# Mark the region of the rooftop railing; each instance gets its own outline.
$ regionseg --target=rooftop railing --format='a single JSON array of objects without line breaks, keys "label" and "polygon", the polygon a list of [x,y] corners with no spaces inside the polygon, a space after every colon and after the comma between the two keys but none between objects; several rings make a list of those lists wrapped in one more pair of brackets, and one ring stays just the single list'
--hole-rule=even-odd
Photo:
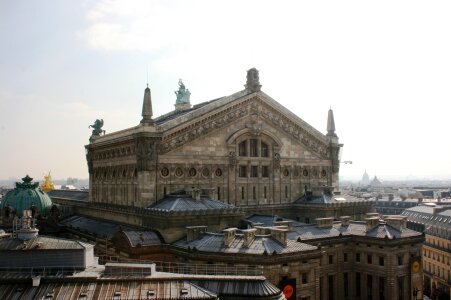
[{"label": "rooftop railing", "polygon": [[263,275],[263,266],[255,265],[209,264],[183,263],[175,262],[149,261],[121,258],[114,256],[99,256],[99,263],[104,264],[109,262],[128,263],[155,264],[157,270],[155,271],[181,274],[200,275],[221,275],[244,276],[259,276]]}]

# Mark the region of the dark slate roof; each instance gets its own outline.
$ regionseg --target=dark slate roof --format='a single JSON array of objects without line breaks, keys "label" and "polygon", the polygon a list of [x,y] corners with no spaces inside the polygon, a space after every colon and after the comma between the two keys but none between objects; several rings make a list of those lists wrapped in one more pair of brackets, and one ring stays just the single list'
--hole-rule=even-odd
[{"label": "dark slate roof", "polygon": [[73,190],[53,190],[48,193],[51,198],[58,198],[74,200],[83,201],[88,201],[89,199],[89,191]]},{"label": "dark slate roof", "polygon": [[216,101],[223,98],[223,97],[200,103],[193,106],[192,108],[184,110],[175,110],[168,113],[160,116],[154,119],[157,125],[160,125],[168,121],[193,111],[204,106],[208,104]]},{"label": "dark slate roof", "polygon": [[331,237],[336,237],[342,235],[366,236],[370,237],[383,238],[386,236],[390,239],[394,238],[401,238],[417,236],[421,236],[421,233],[405,228],[400,231],[385,223],[381,222],[369,231],[366,231],[366,223],[358,221],[351,221],[348,226],[342,226],[342,222],[335,222],[331,228],[320,228],[316,226],[316,224],[294,227],[292,231],[288,233],[288,238],[291,239],[312,240]]},{"label": "dark slate roof", "polygon": [[134,247],[138,246],[138,245],[142,246],[159,245],[163,243],[158,235],[158,234],[152,231],[123,231],[124,235],[126,236],[129,241],[131,246]]},{"label": "dark slate roof", "polygon": [[[451,229],[451,208],[447,208],[440,206],[431,206],[421,205],[419,206],[413,207],[405,210],[402,215],[406,216],[410,222],[414,222],[431,226],[439,226],[439,227]],[[439,210],[435,214],[434,213],[435,210]]]},{"label": "dark slate roof", "polygon": [[[81,299],[81,293],[86,296],[82,298],[87,300],[102,299],[117,299],[113,296],[118,294],[118,299],[166,299],[170,300],[174,299],[213,299],[218,299],[217,295],[188,281],[182,281],[169,278],[169,279],[150,280],[134,279],[123,280],[125,279],[102,280],[82,279],[68,282],[63,279],[56,281],[42,281],[38,287],[33,287],[31,284],[22,282],[0,283],[0,294],[3,300],[12,299],[75,299],[73,300]],[[153,291],[154,295],[149,298],[148,291]],[[50,293],[52,297],[46,298]],[[181,294],[182,288],[185,294]]]},{"label": "dark slate roof", "polygon": [[146,208],[150,210],[169,211],[186,211],[201,210],[224,209],[233,209],[237,207],[217,200],[210,199],[206,197],[202,197],[198,200],[194,200],[190,195],[167,195],[166,197]]},{"label": "dark slate roof", "polygon": [[273,299],[285,299],[283,295],[279,289],[275,286],[269,282],[265,280],[255,281],[257,280],[252,281],[244,280],[240,281],[224,280],[206,280],[202,281],[194,281],[195,284],[217,294],[221,297],[228,296],[237,297],[239,296],[252,298],[269,297],[280,296]]},{"label": "dark slate roof", "polygon": [[274,222],[279,221],[292,221],[293,226],[295,226],[304,225],[305,223],[294,221],[293,220],[282,217],[275,215],[264,215],[254,214],[243,220],[246,222],[252,225],[256,225],[261,224],[264,226],[269,227],[274,225]]},{"label": "dark slate roof", "polygon": [[233,242],[227,247],[224,243],[224,235],[216,233],[206,233],[198,238],[188,242],[185,238],[174,243],[173,246],[188,249],[196,248],[197,251],[230,254],[230,255],[239,254],[257,255],[268,254],[275,254],[290,253],[313,250],[317,249],[317,247],[288,239],[286,247],[273,238],[269,235],[256,235],[251,244],[247,247],[243,246],[244,239],[243,234],[236,233]]},{"label": "dark slate roof", "polygon": [[[110,238],[120,229],[121,225],[116,223],[106,221],[82,216],[75,215],[60,221],[60,224],[79,231],[88,233],[88,234],[97,236],[105,238]],[[133,228],[121,226],[124,228],[122,229],[127,229],[131,230]]]},{"label": "dark slate roof", "polygon": [[349,195],[331,195],[323,194],[325,195],[317,196],[309,196],[303,195],[302,197],[295,201],[295,203],[300,204],[306,203],[319,204],[340,203],[358,202],[369,201],[364,199]]},{"label": "dark slate roof", "polygon": [[79,241],[45,236],[38,236],[28,240],[23,240],[16,238],[12,238],[0,240],[0,251],[11,250],[40,250],[59,249],[57,250],[66,249],[81,249],[93,247],[93,245]]}]

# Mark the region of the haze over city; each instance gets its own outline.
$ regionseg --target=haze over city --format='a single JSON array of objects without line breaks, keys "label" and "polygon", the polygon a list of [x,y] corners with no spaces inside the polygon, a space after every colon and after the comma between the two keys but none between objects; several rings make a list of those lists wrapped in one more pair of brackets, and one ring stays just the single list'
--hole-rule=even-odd
[{"label": "haze over city", "polygon": [[154,115],[158,116],[173,110],[178,79],[182,78],[191,95],[191,104],[195,104],[229,95],[243,88],[247,70],[255,66],[260,72],[260,80],[264,92],[314,127],[326,133],[327,110],[333,108],[337,134],[344,145],[342,161],[354,161],[341,167],[340,176],[354,178],[361,176],[366,169],[370,175],[381,177],[451,178],[451,165],[449,127],[451,88],[450,3],[446,1],[424,2],[419,1],[337,2],[307,2],[231,1],[223,2],[201,1],[39,1],[2,1],[0,5],[0,162],[0,178],[22,177],[26,174],[40,178],[50,170],[55,178],[88,177],[84,146],[89,143],[91,131],[88,127],[97,118],[105,120],[103,129],[108,133],[137,125],[140,121],[144,89],[148,81],[151,89]]}]

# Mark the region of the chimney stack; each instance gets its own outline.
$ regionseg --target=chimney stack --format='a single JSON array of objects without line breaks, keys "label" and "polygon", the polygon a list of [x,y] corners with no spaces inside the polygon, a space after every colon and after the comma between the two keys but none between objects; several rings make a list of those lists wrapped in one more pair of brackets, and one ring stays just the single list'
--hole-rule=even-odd
[{"label": "chimney stack", "polygon": [[287,234],[288,230],[286,229],[272,227],[271,230],[271,236],[284,246],[287,246]]},{"label": "chimney stack", "polygon": [[331,228],[333,225],[333,220],[335,220],[331,217],[329,218],[316,218],[315,220],[318,228]]},{"label": "chimney stack", "polygon": [[379,217],[367,217],[369,218],[365,218],[366,224],[366,230],[367,232],[371,230],[379,224]]},{"label": "chimney stack", "polygon": [[198,238],[202,235],[206,233],[207,229],[207,226],[188,226],[187,228],[186,226],[187,232],[187,240],[188,242],[194,240]]},{"label": "chimney stack", "polygon": [[200,200],[201,196],[201,191],[199,189],[193,188],[192,189],[191,193],[192,195],[192,199],[197,201]]},{"label": "chimney stack", "polygon": [[349,226],[350,222],[350,218],[351,220],[350,216],[341,216],[340,219],[342,223],[342,226],[346,227]]},{"label": "chimney stack", "polygon": [[244,247],[249,247],[253,240],[254,240],[256,233],[257,229],[253,228],[249,229],[247,229],[241,230],[243,234],[244,239],[243,244]]},{"label": "chimney stack", "polygon": [[284,220],[286,221],[276,221],[272,224],[276,227],[283,226],[285,226],[290,232],[293,228],[293,221],[289,220]]},{"label": "chimney stack", "polygon": [[223,230],[224,236],[224,243],[226,247],[229,247],[232,243],[235,238],[235,236],[237,228],[228,228]]},{"label": "chimney stack", "polygon": [[389,225],[395,228],[399,231],[401,231],[406,228],[407,222],[407,216],[397,215],[391,215],[393,216],[388,216],[384,219],[388,225]]}]

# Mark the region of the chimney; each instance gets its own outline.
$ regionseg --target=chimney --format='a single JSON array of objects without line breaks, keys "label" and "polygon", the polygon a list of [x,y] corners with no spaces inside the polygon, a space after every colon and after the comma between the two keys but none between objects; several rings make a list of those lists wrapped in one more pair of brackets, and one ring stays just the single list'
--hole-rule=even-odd
[{"label": "chimney", "polygon": [[349,226],[351,217],[349,216],[341,216],[340,219],[342,223],[342,226],[346,227]]},{"label": "chimney", "polygon": [[191,196],[192,194],[192,199],[197,201],[200,200],[201,196],[201,191],[199,189],[193,188],[192,187]]},{"label": "chimney", "polygon": [[315,220],[318,228],[331,228],[333,225],[333,221],[334,219],[330,217],[331,218],[316,218]]},{"label": "chimney", "polygon": [[202,235],[206,233],[208,227],[206,226],[188,226],[187,228],[186,226],[187,232],[187,241],[189,242],[193,240],[197,239]]},{"label": "chimney", "polygon": [[288,230],[287,229],[277,228],[272,227],[271,230],[271,236],[284,246],[287,246],[287,234]]},{"label": "chimney", "polygon": [[388,216],[384,219],[386,222],[386,223],[399,231],[401,231],[406,228],[407,222],[407,216],[398,215],[394,215],[392,216]]},{"label": "chimney", "polygon": [[388,200],[391,201],[394,199],[394,195],[392,194],[388,194]]},{"label": "chimney", "polygon": [[214,188],[208,188],[203,190],[203,193],[207,195],[209,199],[217,200],[216,193],[216,189]]},{"label": "chimney", "polygon": [[229,247],[235,238],[235,236],[237,228],[228,228],[223,230],[224,236],[224,243],[226,247]]},{"label": "chimney", "polygon": [[293,227],[293,221],[289,220],[284,220],[286,221],[275,221],[273,224],[275,227],[284,226],[290,231],[292,231]]},{"label": "chimney", "polygon": [[366,217],[369,218],[377,217],[378,218],[380,217],[379,213],[375,212],[373,213],[366,213]]},{"label": "chimney", "polygon": [[259,235],[266,235],[270,234],[271,231],[269,227],[265,227],[260,225],[254,225],[253,228],[255,228],[257,230],[256,234]]},{"label": "chimney", "polygon": [[256,233],[257,229],[253,228],[249,229],[247,229],[241,230],[243,234],[244,239],[243,244],[244,247],[249,247],[253,240],[254,240]]},{"label": "chimney", "polygon": [[432,212],[433,210],[433,215],[437,214],[450,208],[442,206],[435,206],[437,207],[433,207]]},{"label": "chimney", "polygon": [[32,286],[34,287],[38,287],[40,284],[41,276],[35,276],[33,277],[32,278]]},{"label": "chimney", "polygon": [[379,217],[367,217],[369,218],[365,218],[366,224],[366,229],[367,233],[369,231],[375,227],[379,224]]}]

